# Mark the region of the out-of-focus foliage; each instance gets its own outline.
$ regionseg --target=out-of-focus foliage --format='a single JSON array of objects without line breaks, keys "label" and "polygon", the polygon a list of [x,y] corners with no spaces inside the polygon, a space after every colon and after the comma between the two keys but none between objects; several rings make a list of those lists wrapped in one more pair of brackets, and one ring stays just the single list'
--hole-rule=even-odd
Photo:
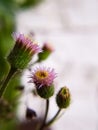
[{"label": "out-of-focus foliage", "polygon": [[21,7],[23,7],[34,6],[42,1],[43,0],[12,0],[14,1]]},{"label": "out-of-focus foliage", "polygon": [[[38,4],[38,3],[42,1],[43,0],[0,0],[0,87],[1,85],[1,84],[7,75],[8,71],[9,71],[9,67],[10,67],[7,61],[6,62],[6,57],[13,46],[14,43],[12,38],[11,36],[12,32],[16,31],[15,30],[16,23],[15,22],[15,15],[17,12],[19,10],[30,7],[30,6],[34,6]],[[19,80],[20,82],[19,76],[16,77],[10,82],[6,92],[5,92],[4,97],[7,101],[10,102],[11,105],[13,105],[13,102],[15,106],[17,103],[17,91],[15,91],[15,86],[18,86],[19,84]],[[14,119],[10,121],[4,122],[3,123],[1,119],[0,120],[0,130],[8,130],[15,129],[11,127],[14,127],[14,123],[15,123]]]},{"label": "out-of-focus foliage", "polygon": [[18,10],[23,8],[24,7],[26,8],[30,6],[35,6],[33,5],[39,4],[37,3],[43,1],[41,0],[0,0],[0,80],[2,80],[5,75],[7,71],[8,66],[6,62],[5,58],[13,44],[11,36],[11,34],[14,30],[15,32],[15,15],[14,15],[17,11]]}]

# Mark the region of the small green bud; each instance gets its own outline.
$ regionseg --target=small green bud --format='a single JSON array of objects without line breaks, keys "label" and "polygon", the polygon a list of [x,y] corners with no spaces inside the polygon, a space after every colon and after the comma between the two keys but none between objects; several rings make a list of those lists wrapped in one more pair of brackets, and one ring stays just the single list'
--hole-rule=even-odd
[{"label": "small green bud", "polygon": [[38,62],[40,62],[46,60],[54,50],[53,49],[50,45],[51,44],[45,43],[42,48],[43,51],[38,54]]},{"label": "small green bud", "polygon": [[53,97],[54,91],[54,85],[50,85],[52,86],[44,86],[37,88],[37,92],[39,96],[45,99],[47,99],[51,97],[52,95]]},{"label": "small green bud", "polygon": [[68,88],[66,87],[62,87],[58,93],[56,97],[56,102],[58,106],[58,107],[62,109],[63,108],[67,108],[70,104],[70,99],[71,101],[70,97],[70,93]]}]

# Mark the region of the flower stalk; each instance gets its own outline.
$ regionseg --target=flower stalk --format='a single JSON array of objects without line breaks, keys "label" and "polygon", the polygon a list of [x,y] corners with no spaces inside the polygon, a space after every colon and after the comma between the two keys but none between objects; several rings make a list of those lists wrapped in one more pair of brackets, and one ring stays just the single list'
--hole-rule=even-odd
[{"label": "flower stalk", "polygon": [[7,87],[9,82],[14,75],[17,71],[18,70],[11,67],[9,72],[7,76],[0,89],[0,99],[2,97]]},{"label": "flower stalk", "polygon": [[53,118],[45,124],[45,127],[48,127],[55,122],[57,118],[61,111],[60,107],[59,109]]},{"label": "flower stalk", "polygon": [[44,118],[42,124],[40,128],[40,130],[44,130],[43,129],[45,126],[46,121],[49,109],[49,99],[47,99],[46,102],[46,109]]}]

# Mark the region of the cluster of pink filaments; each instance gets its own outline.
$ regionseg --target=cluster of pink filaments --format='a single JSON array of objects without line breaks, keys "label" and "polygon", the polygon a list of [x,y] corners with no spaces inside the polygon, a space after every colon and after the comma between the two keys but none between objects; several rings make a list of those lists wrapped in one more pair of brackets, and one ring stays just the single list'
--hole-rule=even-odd
[{"label": "cluster of pink filaments", "polygon": [[32,74],[30,78],[32,78],[31,81],[32,82],[37,86],[35,87],[49,86],[51,86],[53,82],[53,81],[56,77],[56,73],[55,73],[54,69],[43,67],[37,67],[32,73]]},{"label": "cluster of pink filaments", "polygon": [[17,33],[13,33],[13,38],[15,39],[16,43],[16,45],[19,45],[23,47],[27,50],[29,50],[30,53],[33,54],[41,52],[41,49],[37,44],[33,43],[34,42],[30,39],[32,38],[27,37],[23,34]]}]

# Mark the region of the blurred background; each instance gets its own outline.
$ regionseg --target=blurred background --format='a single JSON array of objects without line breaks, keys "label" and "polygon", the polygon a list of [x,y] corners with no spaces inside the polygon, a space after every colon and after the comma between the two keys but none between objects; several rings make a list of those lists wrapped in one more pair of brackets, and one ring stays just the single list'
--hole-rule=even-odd
[{"label": "blurred background", "polygon": [[[48,60],[40,64],[48,66],[54,67],[58,75],[57,79],[55,80],[56,88],[56,93],[61,87],[66,85],[70,89],[71,93],[72,101],[70,106],[65,112],[61,119],[54,124],[52,128],[58,130],[62,129],[63,130],[74,130],[72,129],[79,130],[98,130],[98,100],[97,102],[98,94],[98,35],[98,14],[97,16],[98,10],[98,1],[96,0],[36,0],[0,0],[0,60],[0,78],[2,82],[6,74],[7,74],[9,66],[5,58],[8,53],[13,45],[13,41],[11,37],[11,32],[16,31],[27,34],[31,33],[35,33],[35,38],[41,46],[45,42],[49,42],[55,49],[54,53],[50,56]],[[13,98],[16,98],[16,95],[13,86],[17,86],[20,83],[28,87],[25,87],[25,91],[23,95],[20,100],[20,110],[18,110],[18,118],[20,115],[20,111],[25,107],[24,103],[28,101],[28,105],[32,108],[37,109],[40,115],[44,108],[40,109],[44,102],[37,101],[34,97],[31,97],[30,92],[31,87],[29,83],[27,83],[28,79],[27,79],[29,72],[26,70],[20,82],[18,77],[16,77],[9,87],[10,97],[8,92],[5,96],[13,105]],[[51,100],[51,103],[49,117],[50,119],[57,110],[57,105],[56,107],[54,96]],[[13,123],[9,123],[4,129],[5,125],[3,124],[1,128],[6,130],[8,127],[11,128]],[[24,115],[21,113],[21,120],[23,119]],[[29,104],[28,98],[31,100]]]}]

